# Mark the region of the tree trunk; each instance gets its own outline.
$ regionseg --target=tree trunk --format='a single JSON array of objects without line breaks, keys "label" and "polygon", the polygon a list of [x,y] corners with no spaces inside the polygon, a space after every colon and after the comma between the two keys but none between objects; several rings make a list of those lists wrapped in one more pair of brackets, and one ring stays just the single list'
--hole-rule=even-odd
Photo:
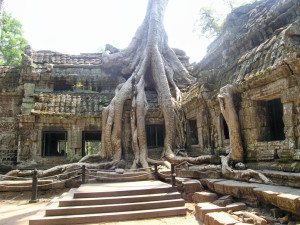
[{"label": "tree trunk", "polygon": [[[149,0],[146,16],[142,24],[138,29],[128,48],[123,51],[104,57],[102,67],[107,68],[114,66],[121,66],[123,74],[131,74],[130,78],[123,84],[117,88],[115,96],[111,102],[104,110],[102,116],[102,157],[111,158],[116,162],[120,160],[122,155],[121,143],[122,119],[123,108],[125,101],[130,100],[132,104],[131,113],[131,125],[132,147],[135,157],[132,167],[135,168],[139,164],[144,168],[148,167],[148,155],[145,124],[145,118],[148,107],[145,91],[145,86],[151,86],[157,91],[158,99],[165,124],[164,152],[167,159],[174,162],[189,161],[195,162],[195,159],[175,156],[172,151],[176,141],[180,140],[177,146],[183,146],[184,139],[180,112],[181,93],[180,88],[185,87],[191,83],[192,79],[174,52],[168,45],[168,39],[163,24],[163,19],[168,0]],[[200,157],[196,161],[207,161],[211,157]],[[173,89],[174,91],[174,96],[171,95]],[[175,134],[177,138],[175,142]]]},{"label": "tree trunk", "polygon": [[234,161],[235,162],[243,162],[243,147],[241,138],[239,121],[235,108],[233,100],[233,96],[232,85],[226,85],[220,89],[220,94],[218,95],[221,111],[226,122],[228,126],[229,131],[230,143],[230,160]]},{"label": "tree trunk", "polygon": [[235,170],[229,167],[229,161],[238,162],[243,162],[243,149],[239,122],[237,114],[235,108],[233,100],[233,94],[232,85],[228,84],[220,89],[220,93],[218,96],[220,104],[221,111],[227,124],[229,129],[230,143],[230,151],[229,155],[225,157],[223,156],[221,157],[222,167],[222,175],[226,178],[230,179],[237,180],[252,182],[262,182],[268,184],[272,182],[265,176],[263,174],[250,169],[246,170]]}]

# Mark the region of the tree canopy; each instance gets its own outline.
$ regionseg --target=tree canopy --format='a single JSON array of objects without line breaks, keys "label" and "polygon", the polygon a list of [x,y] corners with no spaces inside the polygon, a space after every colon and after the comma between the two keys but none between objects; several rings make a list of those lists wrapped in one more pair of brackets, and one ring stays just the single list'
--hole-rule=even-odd
[{"label": "tree canopy", "polygon": [[3,9],[2,21],[2,25],[0,41],[1,45],[0,46],[0,64],[3,65],[13,65],[15,66],[20,65],[21,61],[21,56],[25,49],[26,44],[27,46],[27,41],[25,40],[23,36],[22,25],[19,21],[14,18],[4,10]]},{"label": "tree canopy", "polygon": [[1,31],[2,17],[2,9],[4,1],[5,0],[0,0],[0,29]]},{"label": "tree canopy", "polygon": [[[223,26],[225,18],[220,14],[211,6],[207,6],[200,8],[198,16],[195,21],[194,28],[194,32],[198,34],[200,38],[202,37],[207,38],[211,38],[219,35]],[[236,8],[243,5],[257,1],[258,0],[242,0],[244,1],[238,0],[220,0],[224,6],[229,8],[230,11],[232,11]]]}]

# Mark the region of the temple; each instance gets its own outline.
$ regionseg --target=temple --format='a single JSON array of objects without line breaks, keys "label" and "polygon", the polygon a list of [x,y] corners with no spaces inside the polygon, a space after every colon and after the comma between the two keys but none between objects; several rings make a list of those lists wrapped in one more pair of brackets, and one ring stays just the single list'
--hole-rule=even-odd
[{"label": "temple", "polygon": [[[209,47],[206,57],[197,64],[189,64],[188,58],[182,50],[174,49],[176,54],[193,76],[197,78],[197,82],[184,91],[184,98],[182,104],[186,118],[186,154],[191,156],[206,155],[225,155],[229,152],[230,144],[229,128],[221,112],[218,97],[221,88],[228,84],[232,85],[235,109],[238,115],[245,160],[248,168],[271,169],[292,172],[300,172],[300,24],[300,6],[297,1],[287,0],[281,1],[265,0],[235,9],[227,18],[221,33]],[[20,67],[0,66],[0,170],[8,170],[12,168],[44,168],[77,161],[84,156],[101,151],[101,115],[103,107],[108,105],[114,95],[117,85],[124,82],[128,77],[122,75],[119,68],[104,69],[101,67],[102,53],[73,55],[69,55],[51,51],[35,51],[28,45]],[[159,158],[163,148],[164,132],[164,124],[155,90],[146,86],[146,93],[149,105],[146,121],[147,143],[150,157]],[[130,136],[130,102],[125,107],[123,118],[122,140],[123,158],[129,161],[133,158]]]}]

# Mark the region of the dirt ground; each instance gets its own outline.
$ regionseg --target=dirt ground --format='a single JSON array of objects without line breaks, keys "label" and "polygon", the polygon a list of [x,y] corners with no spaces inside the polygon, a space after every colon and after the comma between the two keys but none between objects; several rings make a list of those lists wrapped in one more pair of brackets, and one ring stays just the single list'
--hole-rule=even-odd
[{"label": "dirt ground", "polygon": [[[52,198],[60,195],[69,190],[65,189],[63,190],[59,190],[47,191],[39,193],[39,203],[29,203],[31,196],[31,192],[20,192],[0,193],[0,225],[28,225],[29,219],[33,216],[39,211],[45,208]],[[186,217],[175,217],[159,218],[143,220],[129,221],[122,222],[100,223],[106,225],[152,225],[164,225],[168,224],[177,225],[194,225],[203,224],[195,218],[194,213],[195,208],[195,204],[191,203],[186,203],[186,207],[188,208]]]}]

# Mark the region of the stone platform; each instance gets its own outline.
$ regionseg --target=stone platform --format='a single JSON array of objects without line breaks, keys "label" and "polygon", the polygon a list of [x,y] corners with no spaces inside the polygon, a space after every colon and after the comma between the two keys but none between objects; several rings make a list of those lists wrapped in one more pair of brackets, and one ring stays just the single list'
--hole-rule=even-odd
[{"label": "stone platform", "polygon": [[58,198],[55,198],[46,209],[41,211],[33,218],[31,218],[29,224],[34,225],[83,224],[131,220],[152,218],[174,216],[186,215],[186,209],[184,206],[185,202],[181,197],[176,188],[168,184],[158,181],[138,181],[134,182],[109,183],[89,184],[83,184],[77,189],[72,189]]},{"label": "stone platform", "polygon": [[300,189],[291,187],[281,186],[268,185],[255,183],[250,183],[238,181],[222,179],[203,179],[202,183],[206,186],[212,191],[222,195],[230,195],[235,198],[240,199],[250,205],[257,206],[259,203],[273,205],[283,210],[291,213],[299,217],[300,215]]}]

